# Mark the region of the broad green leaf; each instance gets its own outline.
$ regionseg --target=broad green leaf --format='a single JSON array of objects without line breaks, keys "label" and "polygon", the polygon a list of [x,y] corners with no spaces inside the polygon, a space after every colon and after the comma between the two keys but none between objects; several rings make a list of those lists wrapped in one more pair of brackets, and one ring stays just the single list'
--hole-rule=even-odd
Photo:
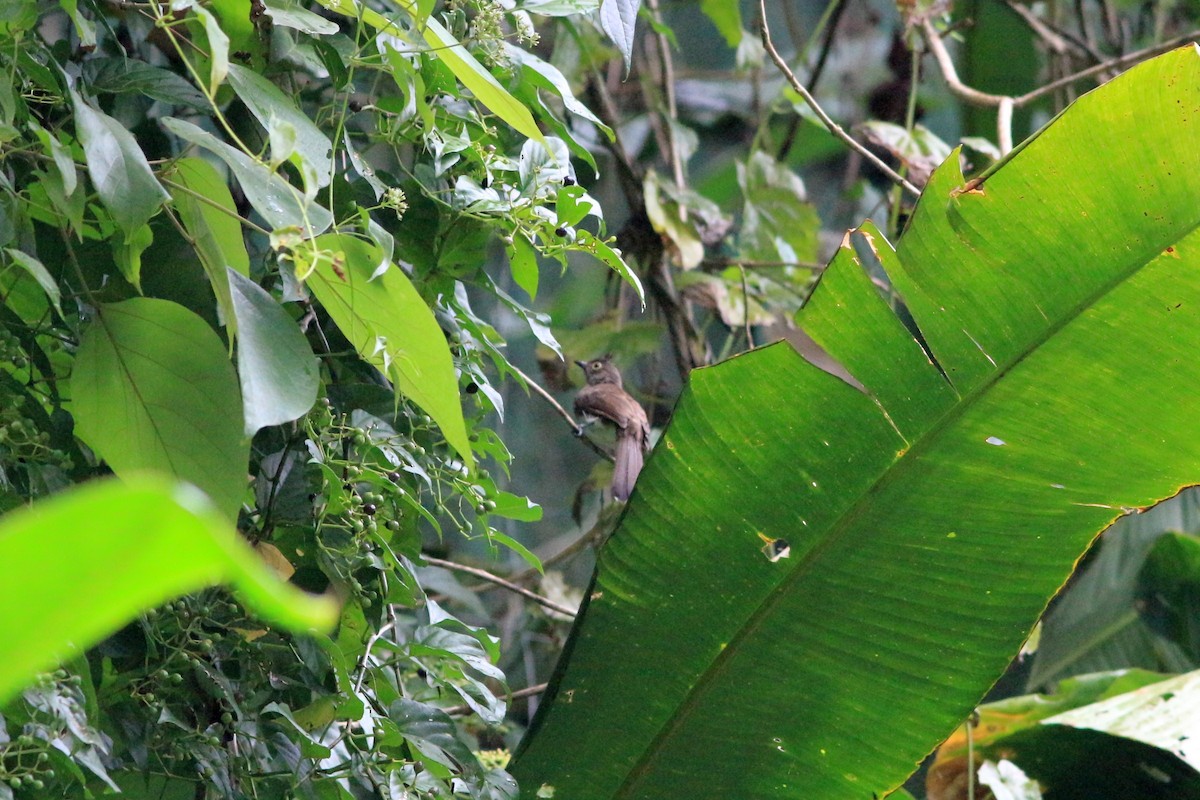
[{"label": "broad green leaf", "polygon": [[126,58],[109,57],[88,59],[83,65],[86,84],[91,91],[99,93],[128,94],[139,94],[173,105],[183,105],[199,110],[206,110],[211,107],[205,96],[186,79],[180,75],[163,68],[150,65],[143,61]]},{"label": "broad green leaf", "polygon": [[[543,141],[543,136],[529,110],[512,96],[446,29],[436,18],[428,17],[422,21],[422,36],[431,50],[454,74],[457,79],[482,103],[508,125],[525,136],[539,142]],[[318,0],[319,4],[328,9],[356,19],[361,18],[363,22],[381,32],[393,32],[396,26],[382,14],[353,0]],[[416,13],[416,0],[399,0],[399,5],[412,13]]]},{"label": "broad green leaf", "polygon": [[295,150],[301,163],[297,165],[303,173],[306,168],[315,174],[315,186],[311,190],[328,185],[331,178],[332,158],[332,146],[330,141],[310,119],[296,107],[292,100],[265,78],[253,71],[231,63],[228,73],[228,80],[250,111],[264,128],[269,131],[281,122],[291,125],[295,132]]},{"label": "broad green leaf", "polygon": [[113,118],[92,106],[72,90],[71,95],[75,117],[76,134],[83,148],[89,174],[103,204],[123,231],[128,234],[144,225],[169,197],[154,175],[136,140],[126,127]]},{"label": "broad green leaf", "polygon": [[307,413],[316,401],[319,387],[318,364],[307,341],[296,323],[272,296],[247,277],[229,268],[228,278],[238,322],[238,371],[242,393],[246,435],[251,436],[261,428],[297,419]]},{"label": "broad green leaf", "polygon": [[224,161],[237,178],[250,203],[274,230],[294,228],[316,236],[332,224],[332,216],[328,210],[306,199],[303,193],[261,163],[198,127],[182,120],[166,117],[161,123],[172,133],[189,142],[204,148]]},{"label": "broad green leaf", "polygon": [[0,659],[0,706],[43,671],[111,634],[137,614],[179,595],[220,583],[230,583],[245,603],[266,619],[297,631],[330,628],[337,617],[336,604],[331,598],[306,595],[282,583],[241,539],[231,524],[191,488],[141,476],[121,481],[101,480],[0,518]]},{"label": "broad green leaf", "polygon": [[137,298],[100,307],[81,339],[70,383],[77,435],[120,476],[147,470],[168,474],[199,486],[228,519],[235,519],[247,486],[248,443],[243,436],[242,410],[236,375],[218,336],[200,317],[172,302],[149,298]]},{"label": "broad green leaf", "polygon": [[630,70],[635,33],[635,27],[641,0],[602,0],[600,8],[600,20],[602,29],[617,48],[623,57],[626,73]]},{"label": "broad green leaf", "polygon": [[1082,98],[980,182],[966,183],[955,155],[933,175],[896,252],[868,225],[863,231],[919,329],[921,344],[881,298],[847,237],[797,321],[866,388],[866,394],[806,363],[785,344],[768,347],[693,373],[669,427],[646,465],[620,525],[600,553],[597,573],[553,684],[512,770],[527,798],[546,787],[577,800],[600,798],[850,797],[888,794],[965,717],[1001,672],[1095,535],[1127,510],[1149,506],[1200,475],[1200,203],[1200,156],[1192,130],[1200,96],[1200,52],[1189,46],[1145,63]]},{"label": "broad green leaf", "polygon": [[532,245],[522,232],[517,231],[512,234],[512,242],[508,251],[510,267],[514,280],[529,296],[531,300],[536,299],[539,277],[539,273],[536,253]]},{"label": "broad green leaf", "polygon": [[190,237],[211,284],[231,338],[237,333],[237,318],[232,306],[227,268],[245,276],[249,276],[249,258],[242,235],[241,226],[233,199],[223,178],[212,165],[200,158],[186,157],[175,162],[173,175],[169,181],[174,207]]},{"label": "broad green leaf", "polygon": [[61,296],[59,287],[40,260],[33,256],[13,248],[5,248],[5,252],[13,263],[29,274],[42,289],[61,317],[62,311],[60,303]]},{"label": "broad green leaf", "polygon": [[384,257],[378,248],[347,234],[329,234],[316,238],[305,252],[296,254],[300,266],[305,272],[307,284],[362,357],[393,379],[399,392],[413,401],[438,424],[446,440],[469,466],[474,463],[465,427],[454,366],[445,335],[431,311],[402,270]]}]

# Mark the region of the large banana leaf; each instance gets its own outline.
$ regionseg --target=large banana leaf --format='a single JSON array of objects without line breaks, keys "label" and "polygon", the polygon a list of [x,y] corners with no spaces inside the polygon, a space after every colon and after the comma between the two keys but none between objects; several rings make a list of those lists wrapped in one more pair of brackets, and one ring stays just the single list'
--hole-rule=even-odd
[{"label": "large banana leaf", "polygon": [[544,707],[516,759],[514,771],[527,798],[868,798],[888,792],[969,712],[1004,666],[1093,537],[1119,515],[1173,494],[1200,471],[1200,56],[1191,46],[1147,62],[1085,97],[976,186],[965,184],[956,154],[933,176],[895,253],[871,227],[863,227],[937,364],[875,292],[848,240],[826,272],[799,322],[868,389],[864,395],[778,344],[694,374],[616,532],[600,554],[597,576]]}]

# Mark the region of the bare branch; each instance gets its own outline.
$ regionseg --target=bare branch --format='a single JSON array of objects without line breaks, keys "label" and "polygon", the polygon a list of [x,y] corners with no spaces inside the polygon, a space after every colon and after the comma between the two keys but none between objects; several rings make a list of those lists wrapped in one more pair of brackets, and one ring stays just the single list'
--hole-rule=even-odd
[{"label": "bare branch", "polygon": [[[548,688],[548,683],[542,683],[511,692],[506,696],[509,701],[540,694]],[[468,705],[460,705],[445,709],[445,713],[451,716],[464,716],[474,712]]]},{"label": "bare branch", "polygon": [[527,589],[484,570],[422,554],[423,560],[428,564],[471,575],[499,586],[522,596],[544,607],[569,617],[575,617],[576,611],[537,594]]}]

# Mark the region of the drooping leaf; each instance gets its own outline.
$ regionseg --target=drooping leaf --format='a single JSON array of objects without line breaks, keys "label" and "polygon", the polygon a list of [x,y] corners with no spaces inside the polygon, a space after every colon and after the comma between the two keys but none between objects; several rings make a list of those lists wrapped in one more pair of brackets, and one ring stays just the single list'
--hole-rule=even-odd
[{"label": "drooping leaf", "polygon": [[100,307],[81,340],[70,382],[77,433],[119,476],[154,470],[194,484],[203,490],[227,519],[234,519],[246,491],[248,443],[243,436],[242,411],[236,375],[218,336],[202,319],[176,303],[153,298],[137,298]]},{"label": "drooping leaf", "polygon": [[173,597],[218,583],[231,583],[244,601],[264,618],[298,631],[329,628],[337,616],[333,599],[308,596],[282,583],[239,537],[233,527],[194,490],[142,476],[119,483],[107,479],[0,518],[0,608],[4,621],[0,628],[0,705],[56,661],[76,654],[111,633],[138,613]]},{"label": "drooping leaf", "polygon": [[317,399],[319,380],[317,360],[297,324],[268,293],[248,278],[230,269],[228,277],[238,321],[238,369],[244,409],[246,435],[251,436],[261,428],[297,419],[309,411]]},{"label": "drooping leaf", "polygon": [[437,423],[447,440],[467,465],[475,463],[467,437],[454,367],[446,337],[431,311],[402,270],[388,261],[378,248],[347,234],[326,234],[313,241],[310,249],[298,255],[309,286],[362,357],[393,379],[400,393],[412,400]]},{"label": "drooping leaf", "polygon": [[172,105],[182,105],[199,110],[207,110],[210,106],[204,95],[182,76],[163,68],[150,65],[143,61],[126,58],[111,57],[89,59],[83,63],[84,75],[88,86],[93,92],[119,94],[141,94]]},{"label": "drooping leaf", "polygon": [[539,278],[538,264],[535,250],[524,234],[518,231],[512,234],[512,242],[509,248],[509,262],[514,281],[528,294],[531,300],[536,298]]},{"label": "drooping leaf", "polygon": [[598,259],[612,269],[627,283],[633,288],[643,308],[645,304],[644,289],[636,273],[625,262],[621,254],[607,243],[586,230],[581,229],[576,232],[577,242]]},{"label": "drooping leaf", "polygon": [[921,333],[921,345],[878,293],[847,240],[798,318],[808,333],[866,387],[865,395],[778,344],[693,373],[670,426],[640,477],[621,524],[600,553],[598,571],[558,675],[516,760],[514,774],[527,798],[548,790],[574,798],[881,796],[901,784],[924,754],[964,719],[1009,660],[1093,536],[1127,509],[1150,505],[1200,477],[1200,250],[1200,155],[1191,132],[1200,98],[1200,54],[1190,46],[1141,65],[1082,99],[981,181],[966,183],[955,154],[932,176],[896,253],[870,225],[863,230]]},{"label": "drooping leaf", "polygon": [[71,95],[75,115],[76,133],[84,151],[89,174],[102,202],[118,225],[128,234],[144,225],[169,196],[156,178],[135,138],[124,125],[91,105],[72,90]]},{"label": "drooping leaf", "polygon": [[627,73],[630,70],[635,33],[635,25],[642,0],[602,0],[600,8],[600,19],[603,30],[622,55]]},{"label": "drooping leaf", "polygon": [[214,95],[226,78],[229,67],[230,38],[218,18],[203,7],[197,4],[191,4],[191,11],[201,20],[208,42],[209,66],[209,94]]},{"label": "drooping leaf", "polygon": [[328,138],[287,96],[268,80],[252,70],[231,63],[228,73],[228,81],[261,125],[269,131],[275,126],[285,123],[291,126],[295,134],[294,150],[299,157],[301,171],[311,170],[315,177],[315,188],[328,185],[332,172],[332,145]]},{"label": "drooping leaf", "polygon": [[328,210],[304,197],[303,193],[264,165],[191,123],[168,117],[161,122],[170,132],[191,143],[203,147],[226,163],[237,178],[249,202],[274,230],[294,228],[315,235],[327,229],[332,222],[332,216]]},{"label": "drooping leaf", "polygon": [[61,293],[57,283],[47,270],[40,260],[28,254],[13,248],[5,248],[6,253],[14,264],[29,274],[42,289],[61,317],[62,311],[60,303]]},{"label": "drooping leaf", "polygon": [[249,259],[235,205],[225,181],[213,166],[202,159],[189,157],[176,160],[170,182],[173,205],[195,246],[196,251],[209,279],[231,337],[237,333],[237,319],[233,311],[226,269],[232,269],[242,275],[249,275]]}]

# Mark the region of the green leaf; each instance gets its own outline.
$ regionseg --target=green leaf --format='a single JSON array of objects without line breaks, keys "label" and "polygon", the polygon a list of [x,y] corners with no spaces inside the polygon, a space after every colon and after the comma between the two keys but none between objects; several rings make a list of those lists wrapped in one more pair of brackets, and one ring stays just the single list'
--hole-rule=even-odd
[{"label": "green leaf", "polygon": [[200,158],[188,157],[175,161],[175,171],[170,182],[173,205],[194,245],[215,294],[231,339],[237,332],[237,318],[234,312],[226,269],[231,269],[244,276],[249,276],[249,259],[235,205],[225,181],[212,165]]},{"label": "green leaf", "polygon": [[92,92],[119,94],[140,94],[168,104],[185,106],[199,110],[208,110],[210,105],[206,97],[182,76],[163,68],[150,65],[143,61],[126,58],[111,57],[88,59],[83,65],[86,84]]},{"label": "green leaf", "polygon": [[62,311],[60,304],[61,296],[57,283],[47,270],[40,260],[33,256],[12,248],[5,248],[5,251],[13,263],[28,273],[42,289],[61,317]]},{"label": "green leaf", "polygon": [[614,44],[623,57],[626,73],[630,70],[635,33],[635,27],[641,0],[602,0],[600,8],[600,18],[601,26],[605,33]]},{"label": "green leaf", "polygon": [[589,252],[616,272],[627,283],[634,289],[644,309],[645,299],[643,287],[637,275],[624,261],[621,255],[605,242],[587,231],[581,229],[576,231],[576,242],[585,250]]},{"label": "green leaf", "polygon": [[539,273],[536,253],[532,245],[522,232],[517,231],[512,234],[512,243],[509,248],[509,259],[510,267],[514,280],[529,296],[531,300],[536,299],[539,277]]},{"label": "green leaf", "polygon": [[154,175],[135,138],[124,125],[86,102],[72,89],[71,94],[75,116],[76,134],[83,148],[89,174],[103,204],[123,231],[128,234],[144,225],[169,197]]},{"label": "green leaf", "polygon": [[731,48],[737,48],[741,42],[743,34],[743,28],[739,4],[722,0],[701,0],[700,9],[712,22]]},{"label": "green leaf", "polygon": [[202,22],[208,41],[209,56],[210,60],[209,95],[213,96],[225,80],[229,69],[230,38],[222,28],[218,18],[201,6],[192,3],[189,8]]},{"label": "green leaf", "polygon": [[525,522],[534,522],[542,519],[542,507],[527,498],[500,491],[494,496],[495,508],[488,512],[494,515]]},{"label": "green leaf", "polygon": [[56,136],[36,123],[31,121],[30,126],[43,144],[50,152],[56,167],[62,179],[64,194],[68,196],[73,194],[77,185],[77,176],[75,164],[70,152],[59,140]]},{"label": "green leaf", "polygon": [[[436,18],[430,17],[422,20],[421,32],[432,53],[446,65],[460,82],[474,94],[476,98],[508,125],[525,136],[539,142],[543,142],[543,136],[529,110],[512,96],[446,29]],[[394,27],[393,23],[381,14],[352,0],[317,0],[323,7],[362,21],[379,31],[387,32]],[[411,13],[416,13],[416,0],[399,0],[399,4]]]},{"label": "green leaf", "polygon": [[302,113],[286,95],[258,73],[231,63],[228,73],[228,81],[264,129],[269,131],[281,123],[289,124],[295,131],[294,149],[300,163],[296,165],[303,174],[312,173],[315,185],[306,184],[311,192],[328,185],[332,174],[332,143],[306,115]]},{"label": "green leaf", "polygon": [[248,443],[243,437],[242,412],[236,376],[218,336],[195,314],[172,302],[149,298],[137,298],[100,307],[81,340],[70,385],[77,433],[120,477],[144,470],[158,471],[192,483],[201,488],[228,519],[235,519],[246,490]]},{"label": "green leaf", "polygon": [[933,175],[896,252],[868,225],[865,235],[910,313],[921,343],[881,298],[849,240],[839,250],[797,321],[866,388],[866,394],[806,363],[784,343],[693,372],[674,416],[642,474],[620,524],[599,555],[598,571],[556,677],[515,763],[514,774],[529,798],[544,784],[573,799],[666,797],[829,797],[886,795],[969,713],[1007,664],[1095,534],[1128,510],[1150,505],[1200,477],[1200,207],[1200,152],[1194,143],[1194,109],[1200,106],[1200,53],[1189,46],[1147,62],[1085,96],[980,183],[966,184],[955,155]]},{"label": "green leaf", "polygon": [[534,54],[505,41],[504,51],[508,58],[523,69],[526,79],[537,86],[554,92],[561,100],[566,110],[594,124],[611,139],[613,135],[612,130],[601,122],[585,105],[576,99],[569,83],[566,78],[558,68],[539,58]]},{"label": "green leaf", "polygon": [[332,225],[332,216],[328,210],[306,199],[303,193],[261,163],[192,124],[178,119],[168,117],[161,120],[163,126],[180,138],[204,148],[224,161],[237,178],[248,200],[273,230],[294,228],[315,236]]},{"label": "green leaf", "polygon": [[294,630],[328,629],[336,618],[336,605],[331,599],[308,596],[283,584],[238,536],[232,526],[194,491],[142,476],[121,482],[99,481],[0,518],[0,609],[5,620],[0,639],[0,706],[43,670],[110,635],[140,611],[157,606],[167,599],[219,583],[231,583],[244,601],[262,617]]},{"label": "green leaf", "polygon": [[306,414],[316,401],[319,387],[319,374],[317,361],[298,325],[268,293],[247,277],[229,268],[228,278],[238,322],[238,370],[243,400],[246,436],[251,436],[261,428],[297,419]]},{"label": "green leaf", "polygon": [[310,288],[362,357],[394,379],[398,391],[413,401],[439,425],[446,440],[469,466],[474,462],[465,427],[454,366],[446,337],[431,311],[402,270],[384,257],[378,248],[346,234],[327,234],[319,237],[296,256]]},{"label": "green leaf", "polygon": [[265,5],[267,14],[275,25],[286,27],[301,31],[315,37],[337,34],[340,30],[337,24],[308,10],[295,0],[266,0]]}]

